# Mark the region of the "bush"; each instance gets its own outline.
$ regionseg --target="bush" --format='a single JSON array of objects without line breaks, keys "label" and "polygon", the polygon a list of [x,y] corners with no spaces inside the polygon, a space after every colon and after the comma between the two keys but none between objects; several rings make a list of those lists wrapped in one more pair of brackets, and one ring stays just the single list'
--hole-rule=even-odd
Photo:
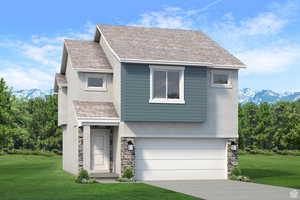
[{"label": "bush", "polygon": [[234,167],[236,168],[231,169],[231,173],[229,174],[236,176],[240,176],[242,173],[239,167]]},{"label": "bush", "polygon": [[258,148],[254,149],[246,148],[245,151],[239,151],[239,155],[243,155],[248,153],[251,154],[255,154],[270,155],[274,155],[276,154],[283,155],[300,156],[300,151],[298,150],[280,150],[276,149],[268,150],[256,149]]},{"label": "bush", "polygon": [[83,169],[81,169],[75,181],[77,183],[89,183],[90,177],[87,171]]},{"label": "bush", "polygon": [[52,152],[46,151],[33,150],[23,149],[13,149],[9,150],[7,149],[4,151],[8,154],[12,154],[27,155],[33,155],[48,156],[54,156],[56,155]]},{"label": "bush", "polygon": [[53,149],[52,152],[57,155],[62,155],[62,151],[61,151],[57,149]]},{"label": "bush", "polygon": [[241,175],[237,176],[235,175],[231,175],[230,178],[230,180],[235,180],[245,182],[250,182],[250,178],[246,176]]},{"label": "bush", "polygon": [[126,178],[122,177],[120,177],[116,179],[118,180],[116,181],[123,182],[133,182],[133,180],[131,179]]},{"label": "bush", "polygon": [[134,176],[133,169],[131,168],[126,168],[123,173],[122,178],[132,179]]}]

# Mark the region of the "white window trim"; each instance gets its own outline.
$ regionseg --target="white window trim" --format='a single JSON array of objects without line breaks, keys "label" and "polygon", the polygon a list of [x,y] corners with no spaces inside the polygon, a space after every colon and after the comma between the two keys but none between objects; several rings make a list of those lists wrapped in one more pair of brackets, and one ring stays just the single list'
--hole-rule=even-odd
[{"label": "white window trim", "polygon": [[[85,90],[90,91],[106,91],[107,89],[107,76],[103,74],[86,74],[85,77]],[[103,80],[103,86],[101,87],[89,87],[88,84],[88,78],[102,78]]]},{"label": "white window trim", "polygon": [[[184,95],[184,73],[185,67],[171,66],[151,66],[151,65],[149,66],[150,70],[150,96],[149,103],[153,103],[170,104],[185,104]],[[179,94],[180,95],[179,99],[168,99],[166,93],[166,98],[153,98],[153,75],[154,71],[166,71],[164,72],[172,71],[176,71],[180,72]],[[168,88],[168,80],[166,77],[166,88]]]},{"label": "white window trim", "polygon": [[[232,88],[232,73],[231,71],[219,70],[212,70],[211,73],[210,80],[210,84],[212,87],[223,88]],[[214,81],[214,74],[219,74],[224,75],[224,74],[228,75],[228,83],[226,84],[215,84]]]}]

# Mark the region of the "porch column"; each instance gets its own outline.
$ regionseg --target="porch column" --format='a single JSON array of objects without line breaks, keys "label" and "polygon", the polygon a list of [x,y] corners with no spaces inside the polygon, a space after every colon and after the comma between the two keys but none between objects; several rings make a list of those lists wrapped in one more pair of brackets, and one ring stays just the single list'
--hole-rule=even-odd
[{"label": "porch column", "polygon": [[91,168],[90,163],[91,162],[90,155],[91,157],[90,149],[91,143],[90,145],[91,138],[90,140],[91,135],[91,131],[90,126],[83,126],[83,168],[89,172],[90,172]]}]

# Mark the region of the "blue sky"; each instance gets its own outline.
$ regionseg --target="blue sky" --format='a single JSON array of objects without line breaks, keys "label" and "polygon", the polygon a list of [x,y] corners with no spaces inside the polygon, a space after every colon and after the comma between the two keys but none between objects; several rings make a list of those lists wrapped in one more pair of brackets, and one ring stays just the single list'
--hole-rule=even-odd
[{"label": "blue sky", "polygon": [[279,0],[275,1],[265,0],[238,1],[234,0],[178,0],[168,1],[164,0],[158,1],[154,0],[148,1],[86,1],[35,1],[31,0],[23,1],[10,0],[1,2],[0,13],[0,77],[4,77],[8,84],[16,89],[28,89],[32,88],[49,89],[53,86],[54,73],[59,71],[63,41],[64,38],[85,39],[91,39],[95,30],[95,24],[126,25],[133,25],[172,28],[194,29],[203,31],[247,64],[248,68],[240,73],[240,88],[247,87],[257,89],[271,89],[278,92],[294,90],[300,90],[300,18],[299,14],[300,0]]}]

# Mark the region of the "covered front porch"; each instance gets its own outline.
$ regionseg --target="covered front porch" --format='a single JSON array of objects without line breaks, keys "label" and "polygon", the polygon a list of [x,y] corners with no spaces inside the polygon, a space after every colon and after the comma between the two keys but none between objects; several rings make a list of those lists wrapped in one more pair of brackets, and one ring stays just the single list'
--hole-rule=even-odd
[{"label": "covered front porch", "polygon": [[116,178],[120,176],[120,170],[118,166],[120,157],[118,155],[118,143],[119,145],[118,136],[118,126],[94,126],[85,125],[80,128],[78,142],[78,168],[87,170],[92,177],[101,178]]},{"label": "covered front porch", "polygon": [[120,121],[112,102],[96,102],[74,101],[74,105],[76,113],[76,119],[78,126],[78,150],[77,154],[78,162],[78,170],[84,169],[88,171],[91,176],[97,178],[114,178],[119,177],[121,173],[120,164],[120,152],[119,125]]}]

